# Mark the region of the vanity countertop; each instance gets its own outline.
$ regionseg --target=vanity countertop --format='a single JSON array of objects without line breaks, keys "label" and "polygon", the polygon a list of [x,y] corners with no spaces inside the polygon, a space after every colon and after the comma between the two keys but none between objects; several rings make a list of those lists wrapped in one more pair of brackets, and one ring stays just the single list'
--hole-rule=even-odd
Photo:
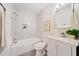
[{"label": "vanity countertop", "polygon": [[64,37],[57,35],[44,35],[42,36],[47,38],[59,40],[65,42],[72,44],[76,46],[78,46],[78,40],[66,37]]}]

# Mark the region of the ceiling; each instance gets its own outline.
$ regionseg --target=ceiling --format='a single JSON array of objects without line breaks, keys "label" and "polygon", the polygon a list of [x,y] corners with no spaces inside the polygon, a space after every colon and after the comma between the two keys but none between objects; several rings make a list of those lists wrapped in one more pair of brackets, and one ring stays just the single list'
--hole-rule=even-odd
[{"label": "ceiling", "polygon": [[48,3],[14,3],[12,4],[15,9],[19,11],[23,10],[31,12],[35,14],[39,13],[40,11],[48,5]]}]

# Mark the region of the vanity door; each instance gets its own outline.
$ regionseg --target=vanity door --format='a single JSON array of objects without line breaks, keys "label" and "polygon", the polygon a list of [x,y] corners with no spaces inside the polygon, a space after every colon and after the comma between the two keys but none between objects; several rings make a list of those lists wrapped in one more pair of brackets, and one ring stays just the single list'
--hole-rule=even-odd
[{"label": "vanity door", "polygon": [[65,42],[58,41],[57,44],[57,56],[71,56],[71,45]]},{"label": "vanity door", "polygon": [[56,41],[53,39],[48,39],[47,42],[48,46],[47,44],[47,55],[50,56],[56,56]]}]

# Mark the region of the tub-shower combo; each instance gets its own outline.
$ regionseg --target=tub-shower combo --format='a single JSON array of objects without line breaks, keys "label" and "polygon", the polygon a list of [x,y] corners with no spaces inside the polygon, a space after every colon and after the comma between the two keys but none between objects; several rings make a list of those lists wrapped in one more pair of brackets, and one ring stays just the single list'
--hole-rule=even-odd
[{"label": "tub-shower combo", "polygon": [[16,56],[29,52],[35,49],[36,48],[35,45],[36,44],[40,42],[41,42],[43,41],[39,38],[28,38],[30,39],[17,40],[16,39],[17,42],[12,44],[11,49],[11,55]]}]

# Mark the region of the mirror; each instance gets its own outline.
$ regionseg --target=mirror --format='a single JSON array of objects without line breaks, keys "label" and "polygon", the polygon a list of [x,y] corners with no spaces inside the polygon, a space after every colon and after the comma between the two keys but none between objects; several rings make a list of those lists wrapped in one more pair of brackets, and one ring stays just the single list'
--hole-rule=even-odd
[{"label": "mirror", "polygon": [[71,14],[72,10],[71,5],[70,3],[66,3],[62,4],[58,4],[56,5],[55,14],[55,22],[56,28],[69,28],[70,26]]}]

